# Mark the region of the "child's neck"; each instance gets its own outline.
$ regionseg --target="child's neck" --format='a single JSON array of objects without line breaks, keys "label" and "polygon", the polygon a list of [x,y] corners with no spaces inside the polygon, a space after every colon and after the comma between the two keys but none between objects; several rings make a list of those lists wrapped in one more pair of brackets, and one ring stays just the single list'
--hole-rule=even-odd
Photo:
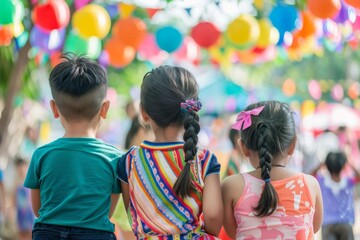
[{"label": "child's neck", "polygon": [[332,180],[336,182],[340,182],[341,180],[340,174],[331,174],[331,176]]},{"label": "child's neck", "polygon": [[96,136],[97,131],[98,127],[96,126],[91,122],[86,122],[83,121],[79,122],[75,122],[67,123],[63,122],[64,130],[65,128],[65,133],[63,137],[68,138],[95,138]]},{"label": "child's neck", "polygon": [[179,142],[183,141],[183,135],[184,131],[182,127],[170,126],[169,126],[165,128],[159,128],[153,129],[155,138],[154,142]]}]

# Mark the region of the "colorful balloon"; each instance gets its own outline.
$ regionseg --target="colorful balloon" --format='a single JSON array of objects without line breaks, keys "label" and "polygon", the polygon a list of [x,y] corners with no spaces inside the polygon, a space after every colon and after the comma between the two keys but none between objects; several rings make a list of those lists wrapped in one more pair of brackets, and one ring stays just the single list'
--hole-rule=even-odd
[{"label": "colorful balloon", "polygon": [[125,45],[127,46],[131,46],[136,49],[140,46],[141,43],[144,39],[147,33],[146,26],[146,24],[141,19],[133,17],[129,17],[127,18],[118,20],[113,27],[112,32],[113,36],[115,37]]},{"label": "colorful balloon", "polygon": [[90,0],[75,0],[74,3],[75,9],[79,9],[85,6],[90,2],[92,1]]},{"label": "colorful balloon", "polygon": [[245,14],[243,14],[238,17],[231,22],[228,26],[226,32],[226,36],[231,43],[235,45],[235,47],[247,47],[252,45],[258,40],[260,33],[259,25],[255,18],[249,15]]},{"label": "colorful balloon", "polygon": [[212,46],[217,42],[219,38],[221,33],[220,31],[213,23],[209,22],[201,22],[196,25],[196,27],[195,25],[191,31],[191,36],[199,46],[204,48],[208,48]]},{"label": "colorful balloon", "polygon": [[308,0],[307,2],[307,6],[310,12],[316,17],[324,19],[328,18],[332,18],[337,15],[340,10],[341,6],[340,0]]},{"label": "colorful balloon", "polygon": [[45,3],[36,6],[33,11],[33,20],[36,25],[47,31],[55,30],[57,29],[64,28],[69,23],[70,17],[70,12],[69,8],[67,4],[64,0],[50,0]]},{"label": "colorful balloon", "polygon": [[13,35],[11,29],[8,27],[3,27],[5,26],[1,27],[0,28],[0,46],[7,46],[11,44],[12,39]]},{"label": "colorful balloon", "polygon": [[70,32],[66,38],[63,51],[66,52],[71,52],[79,54],[84,54],[88,56],[89,58],[93,59],[97,59],[99,56],[101,52],[101,40],[95,37],[91,37],[87,39],[82,38],[78,35],[73,32]]},{"label": "colorful balloon", "polygon": [[171,53],[175,51],[180,48],[183,42],[183,36],[180,31],[176,28],[171,26],[164,26],[156,31],[155,35],[157,46],[158,44],[159,48],[167,52]]},{"label": "colorful balloon", "polygon": [[291,32],[297,29],[301,26],[301,22],[299,17],[299,13],[295,6],[291,5],[283,4],[282,4],[275,6],[271,11],[269,17],[274,27],[282,34],[286,32]]},{"label": "colorful balloon", "polygon": [[355,8],[360,9],[360,1],[356,0],[344,0],[346,3]]},{"label": "colorful balloon", "polygon": [[21,21],[24,15],[24,8],[23,3],[19,0],[3,0],[1,1],[0,14],[0,25],[5,25]]},{"label": "colorful balloon", "polygon": [[336,23],[338,23],[342,24],[346,22],[351,18],[355,18],[356,12],[354,8],[348,5],[342,1],[341,2],[341,6],[340,10],[337,15],[333,18]]},{"label": "colorful balloon", "polygon": [[102,6],[95,4],[89,4],[75,12],[73,16],[72,22],[73,28],[77,31],[80,36],[84,38],[95,37],[102,39],[107,36],[110,30],[111,24],[111,19],[108,13]]},{"label": "colorful balloon", "polygon": [[260,33],[259,37],[256,43],[256,46],[260,48],[265,48],[271,45],[275,45],[279,40],[279,33],[277,29],[272,26],[271,22],[267,19],[261,19],[257,22],[259,23]]},{"label": "colorful balloon", "polygon": [[136,51],[133,46],[126,45],[122,42],[119,40],[115,38],[110,38],[105,45],[105,50],[108,54],[109,58],[109,64],[114,67],[119,68],[120,68],[124,67],[132,62],[135,57],[136,53]]},{"label": "colorful balloon", "polygon": [[302,22],[302,26],[300,30],[299,31],[299,35],[304,38],[310,37],[311,36],[315,34],[317,30],[316,28],[315,17],[308,11],[302,11],[301,14]]},{"label": "colorful balloon", "polygon": [[30,34],[30,42],[32,46],[37,47],[42,50],[48,53],[51,53],[60,50],[64,42],[66,32],[65,29],[55,30],[53,30],[50,32],[45,31],[40,28],[36,26],[34,26],[31,31]]}]

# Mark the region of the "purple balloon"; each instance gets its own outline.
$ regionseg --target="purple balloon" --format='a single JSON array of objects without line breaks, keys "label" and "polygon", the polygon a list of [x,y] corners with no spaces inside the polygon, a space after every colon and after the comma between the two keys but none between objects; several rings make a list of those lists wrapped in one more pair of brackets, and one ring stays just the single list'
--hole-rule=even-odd
[{"label": "purple balloon", "polygon": [[333,19],[336,23],[340,23],[340,24],[344,23],[349,20],[351,21],[354,16],[356,16],[356,12],[354,8],[348,5],[343,1],[341,1],[341,8],[339,12]]},{"label": "purple balloon", "polygon": [[31,31],[30,36],[30,43],[34,46],[48,53],[51,53],[57,51],[61,49],[64,42],[65,37],[66,33],[65,29],[53,30],[51,32],[47,32],[36,26],[34,26]]},{"label": "purple balloon", "polygon": [[98,63],[104,67],[105,69],[108,66],[109,62],[109,57],[108,52],[104,50],[105,51],[102,51],[98,59]]}]

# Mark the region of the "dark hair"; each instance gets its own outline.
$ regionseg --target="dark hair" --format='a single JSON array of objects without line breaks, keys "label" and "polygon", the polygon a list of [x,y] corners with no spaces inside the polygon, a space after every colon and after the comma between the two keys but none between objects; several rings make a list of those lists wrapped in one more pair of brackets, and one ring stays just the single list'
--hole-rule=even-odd
[{"label": "dark hair", "polygon": [[63,61],[54,67],[50,74],[49,82],[53,98],[60,112],[67,120],[78,119],[92,119],[99,111],[107,92],[107,76],[105,70],[97,63],[83,56],[79,56],[69,53],[62,54]]},{"label": "dark hair", "polygon": [[329,152],[326,157],[325,162],[325,163],[330,174],[336,174],[336,175],[340,174],[341,171],[345,165],[347,161],[347,158],[345,153],[341,151],[337,152]]},{"label": "dark hair", "polygon": [[239,131],[231,128],[229,131],[229,138],[232,144],[232,145],[234,149],[236,147],[238,143],[237,142],[240,137]]},{"label": "dark hair", "polygon": [[[265,106],[258,116],[251,115],[251,126],[245,129],[240,131],[241,140],[249,150],[258,152],[259,159],[259,163],[261,170],[261,175],[262,179],[266,180],[270,178],[270,173],[272,166],[272,160],[278,156],[286,152],[296,137],[296,130],[292,112],[287,104],[276,101],[266,101],[253,104],[248,106],[245,111],[251,110],[261,106]],[[265,181],[265,185],[260,199],[257,206],[253,208],[257,216],[261,217],[271,215],[277,207],[278,201],[278,196],[270,181]]]},{"label": "dark hair", "polygon": [[131,146],[130,147],[131,142],[136,135],[143,126],[141,124],[138,118],[138,116],[135,116],[132,120],[131,125],[127,133],[125,140],[125,149],[129,149]]},{"label": "dark hair", "polygon": [[191,174],[189,161],[193,160],[197,152],[198,134],[200,130],[199,119],[198,114],[194,111],[185,111],[180,108],[181,103],[191,99],[198,100],[198,85],[193,75],[185,69],[180,67],[166,66],[161,66],[154,69],[145,75],[141,87],[141,104],[144,110],[149,116],[159,127],[164,128],[170,126],[184,126],[185,130],[183,138],[185,142],[183,149],[185,153],[185,165],[173,187],[174,191],[178,196],[185,197],[189,195],[194,186]]}]

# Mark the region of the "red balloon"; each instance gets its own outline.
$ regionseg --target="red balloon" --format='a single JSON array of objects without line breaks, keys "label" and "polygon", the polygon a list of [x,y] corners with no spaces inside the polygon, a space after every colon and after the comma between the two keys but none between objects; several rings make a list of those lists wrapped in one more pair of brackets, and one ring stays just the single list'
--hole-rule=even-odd
[{"label": "red balloon", "polygon": [[70,18],[70,12],[69,8],[67,4],[64,0],[50,0],[45,3],[36,6],[33,11],[33,20],[35,24],[45,30],[49,31],[62,28],[66,26],[69,22]]},{"label": "red balloon", "polygon": [[115,37],[124,44],[127,45],[131,46],[137,49],[140,45],[144,39],[147,33],[146,26],[146,25],[141,19],[133,17],[129,17],[127,18],[118,20],[113,27],[113,31],[112,32],[114,37]]},{"label": "red balloon", "polygon": [[349,5],[354,7],[355,8],[360,9],[360,1],[358,0],[345,0],[345,2]]},{"label": "red balloon", "polygon": [[220,36],[220,31],[213,23],[209,22],[200,22],[193,28],[191,32],[191,36],[195,41],[198,45],[204,48],[208,48],[216,44]]},{"label": "red balloon", "polygon": [[340,0],[308,0],[307,5],[310,12],[315,16],[323,19],[330,18],[331,18],[337,15],[340,10],[341,6],[341,4]]},{"label": "red balloon", "polygon": [[3,27],[5,26],[1,27],[0,28],[0,46],[7,46],[11,44],[12,39],[13,35],[11,31],[11,28],[7,27]]}]

